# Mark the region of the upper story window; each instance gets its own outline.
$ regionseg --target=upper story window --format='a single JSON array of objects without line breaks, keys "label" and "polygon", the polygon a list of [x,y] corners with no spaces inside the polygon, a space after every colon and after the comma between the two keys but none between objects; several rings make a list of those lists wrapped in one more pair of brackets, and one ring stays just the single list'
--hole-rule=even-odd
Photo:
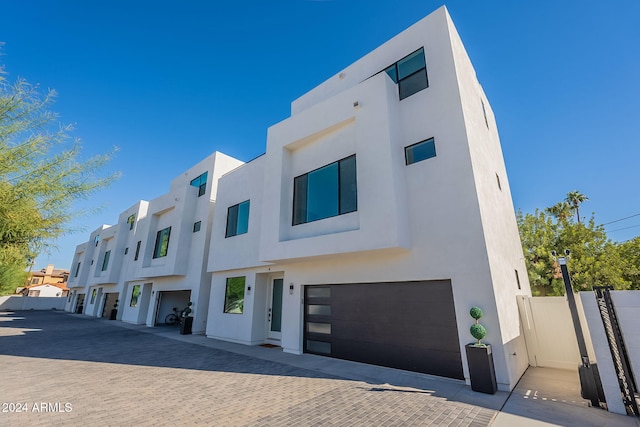
[{"label": "upper story window", "polygon": [[81,266],[81,262],[78,262],[76,267],[74,277],[78,277],[79,271]]},{"label": "upper story window", "polygon": [[434,138],[431,138],[406,147],[405,148],[405,155],[406,165],[408,165],[437,156],[436,155]]},{"label": "upper story window", "polygon": [[141,241],[138,241],[136,247],[136,249],[134,257],[134,261],[136,261],[138,260],[141,246]]},{"label": "upper story window", "polygon": [[134,226],[135,222],[135,219],[136,217],[134,213],[127,218],[127,222],[129,225],[129,230],[132,230]]},{"label": "upper story window", "polygon": [[294,183],[293,208],[293,225],[301,224],[357,211],[356,157],[353,155],[346,158],[330,164],[295,178]]},{"label": "upper story window", "polygon": [[198,188],[198,197],[204,195],[206,191],[206,187],[207,179],[208,172],[204,172],[203,174],[192,180],[191,179],[190,185]]},{"label": "upper story window", "polygon": [[225,238],[247,233],[248,231],[248,226],[250,206],[250,200],[246,201],[230,207],[228,209],[226,231]]},{"label": "upper story window", "polygon": [[111,251],[109,250],[110,251],[106,251],[104,257],[102,266],[101,270],[104,271],[106,271],[108,267],[110,256]]},{"label": "upper story window", "polygon": [[157,234],[156,239],[153,256],[153,259],[163,257],[167,255],[170,235],[171,227],[166,228],[158,231]]},{"label": "upper story window", "polygon": [[405,57],[389,67],[385,70],[390,77],[399,87],[399,99],[401,100],[410,96],[428,87],[428,81],[426,69],[426,63],[424,53],[424,49],[421,48]]},{"label": "upper story window", "polygon": [[94,239],[95,245],[97,248],[100,238],[100,236],[98,235],[96,235]]}]

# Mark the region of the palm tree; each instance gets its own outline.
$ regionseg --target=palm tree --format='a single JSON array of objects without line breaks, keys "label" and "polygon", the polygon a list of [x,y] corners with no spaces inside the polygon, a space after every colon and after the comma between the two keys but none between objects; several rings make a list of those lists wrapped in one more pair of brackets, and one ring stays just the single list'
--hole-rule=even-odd
[{"label": "palm tree", "polygon": [[589,200],[589,198],[583,194],[576,190],[574,191],[570,191],[567,195],[565,202],[569,204],[576,214],[577,222],[580,223],[579,206],[582,203]]},{"label": "palm tree", "polygon": [[555,217],[558,221],[563,222],[567,220],[570,215],[572,207],[567,201],[563,201],[545,209],[547,213]]}]

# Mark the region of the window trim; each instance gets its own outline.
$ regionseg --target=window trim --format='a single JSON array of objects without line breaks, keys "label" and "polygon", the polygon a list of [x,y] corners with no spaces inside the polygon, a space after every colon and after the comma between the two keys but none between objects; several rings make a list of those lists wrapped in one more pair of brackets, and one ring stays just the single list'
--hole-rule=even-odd
[{"label": "window trim", "polygon": [[[322,166],[293,178],[292,226],[309,223],[350,213],[357,212],[358,208],[357,181],[357,166],[356,153]],[[337,163],[337,214],[310,220],[308,218],[308,204],[309,200],[308,187],[308,176],[313,173],[332,166]],[[352,158],[354,159],[354,174],[356,189],[355,193],[354,208],[350,210],[343,210],[342,184],[341,163]],[[302,182],[302,180],[306,181],[305,188],[305,194],[297,195],[297,182]],[[298,196],[304,200],[304,207],[297,208]],[[305,218],[301,218],[302,214],[296,214],[298,209],[303,210]]]}]

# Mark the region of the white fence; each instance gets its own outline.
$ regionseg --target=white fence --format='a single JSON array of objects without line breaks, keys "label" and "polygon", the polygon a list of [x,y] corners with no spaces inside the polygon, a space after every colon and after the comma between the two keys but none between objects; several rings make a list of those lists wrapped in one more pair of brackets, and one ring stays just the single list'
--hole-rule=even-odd
[{"label": "white fence", "polygon": [[0,297],[0,311],[35,310],[64,310],[66,299],[65,297],[33,297],[11,296]]},{"label": "white fence", "polygon": [[[535,297],[519,296],[517,300],[520,313],[523,332],[525,336],[530,365],[534,366],[576,370],[581,362],[577,342],[576,335],[566,297]],[[576,303],[590,361],[597,363],[609,411],[622,414],[626,414],[610,350],[594,292],[581,292],[576,299]],[[611,295],[629,358],[632,372],[636,380],[640,382],[640,330],[637,326],[640,315],[640,291],[612,291]]]}]

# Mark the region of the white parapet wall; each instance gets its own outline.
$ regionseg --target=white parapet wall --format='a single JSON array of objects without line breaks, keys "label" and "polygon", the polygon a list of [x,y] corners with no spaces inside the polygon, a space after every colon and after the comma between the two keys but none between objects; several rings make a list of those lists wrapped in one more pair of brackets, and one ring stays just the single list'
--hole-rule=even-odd
[{"label": "white parapet wall", "polygon": [[11,296],[0,297],[0,311],[39,310],[64,310],[66,298],[62,297],[33,297]]}]

